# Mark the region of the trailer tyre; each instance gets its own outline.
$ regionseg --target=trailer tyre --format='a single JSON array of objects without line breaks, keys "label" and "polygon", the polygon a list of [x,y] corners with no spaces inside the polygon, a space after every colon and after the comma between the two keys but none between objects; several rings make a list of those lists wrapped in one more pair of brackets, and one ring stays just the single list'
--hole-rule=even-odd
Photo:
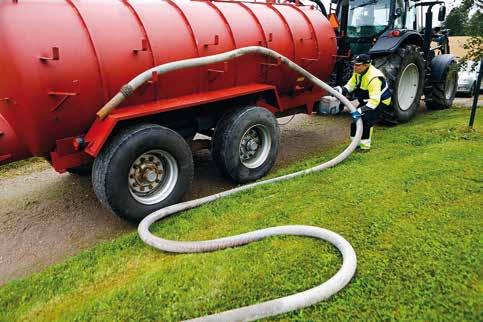
[{"label": "trailer tyre", "polygon": [[280,141],[279,127],[275,116],[270,112],[263,108],[254,106],[250,106],[233,110],[224,115],[217,125],[212,142],[212,155],[214,160],[218,167],[224,175],[238,183],[244,183],[252,181],[262,177],[270,171],[277,158]]},{"label": "trailer tyre", "polygon": [[419,47],[410,44],[401,47],[395,53],[385,57],[375,59],[374,65],[384,73],[388,81],[390,87],[394,93],[392,99],[392,111],[387,113],[383,111],[382,118],[389,122],[405,123],[412,119],[418,110],[424,87],[425,69],[425,62],[423,57],[420,53]]},{"label": "trailer tyre", "polygon": [[177,133],[172,130],[158,125],[147,124],[124,128],[108,142],[93,163],[92,181],[94,190],[99,200],[105,207],[124,219],[138,221],[154,211],[178,202],[191,185],[193,177],[193,161],[191,151],[185,140]]},{"label": "trailer tyre", "polygon": [[454,100],[456,94],[458,74],[455,60],[445,68],[444,75],[441,82],[437,82],[432,84],[431,90],[427,95],[429,99],[426,103],[427,108],[433,110],[440,110],[450,108]]}]

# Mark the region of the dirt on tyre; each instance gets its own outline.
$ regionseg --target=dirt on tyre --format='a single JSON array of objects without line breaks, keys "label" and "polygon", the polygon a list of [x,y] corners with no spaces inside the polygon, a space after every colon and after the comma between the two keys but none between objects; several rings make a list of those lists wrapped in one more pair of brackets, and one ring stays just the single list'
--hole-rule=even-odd
[{"label": "dirt on tyre", "polygon": [[180,201],[185,192],[189,190],[192,182],[194,169],[191,151],[185,140],[173,130],[155,124],[143,124],[125,128],[115,135],[104,147],[93,163],[92,182],[95,192],[102,205],[122,218],[137,222],[152,212]]},{"label": "dirt on tyre", "polygon": [[443,81],[432,83],[431,90],[426,96],[426,108],[433,110],[440,110],[449,108],[452,106],[454,99],[456,95],[457,88],[458,72],[456,66],[456,61],[454,61],[445,68],[442,80]]},{"label": "dirt on tyre", "polygon": [[264,108],[252,106],[235,109],[229,112],[222,117],[218,123],[212,141],[212,155],[215,162],[222,173],[230,179],[238,183],[244,183],[253,181],[262,177],[269,172],[276,160],[280,143],[280,136],[278,123],[274,115]]},{"label": "dirt on tyre", "polygon": [[389,87],[393,90],[392,103],[392,109],[386,113],[383,113],[383,117],[389,122],[405,123],[412,119],[418,110],[424,87],[425,71],[425,60],[420,52],[420,48],[415,45],[408,45],[400,47],[394,54],[380,58],[374,59],[374,65],[383,72],[387,79]]}]

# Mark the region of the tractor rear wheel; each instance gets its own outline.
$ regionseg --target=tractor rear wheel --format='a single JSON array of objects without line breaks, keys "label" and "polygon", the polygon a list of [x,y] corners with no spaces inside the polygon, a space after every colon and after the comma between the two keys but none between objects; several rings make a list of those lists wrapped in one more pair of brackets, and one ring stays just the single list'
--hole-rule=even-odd
[{"label": "tractor rear wheel", "polygon": [[395,123],[404,123],[409,121],[416,114],[423,93],[425,73],[425,62],[423,57],[420,53],[419,47],[409,44],[400,48],[394,53],[384,57],[374,59],[374,65],[383,72],[387,79],[389,88],[393,90],[392,105],[392,109],[388,111],[382,111],[382,116],[385,121]]}]

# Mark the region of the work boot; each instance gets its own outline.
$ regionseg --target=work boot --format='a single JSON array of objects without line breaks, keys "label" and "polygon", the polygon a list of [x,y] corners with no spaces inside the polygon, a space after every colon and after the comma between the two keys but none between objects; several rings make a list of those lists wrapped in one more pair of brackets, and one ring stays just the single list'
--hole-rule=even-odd
[{"label": "work boot", "polygon": [[373,132],[373,127],[371,127],[370,130],[369,134],[369,138],[367,139],[361,139],[359,145],[360,150],[361,148],[361,152],[367,152],[370,150],[371,146],[371,140]]},{"label": "work boot", "polygon": [[369,151],[371,147],[371,139],[361,139],[359,145],[359,149],[360,147],[361,151]]}]

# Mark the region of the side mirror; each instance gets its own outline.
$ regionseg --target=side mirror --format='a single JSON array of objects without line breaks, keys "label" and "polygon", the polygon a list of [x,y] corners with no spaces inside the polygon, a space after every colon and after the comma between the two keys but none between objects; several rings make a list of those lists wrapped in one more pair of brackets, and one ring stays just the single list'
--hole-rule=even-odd
[{"label": "side mirror", "polygon": [[441,6],[439,9],[438,15],[438,19],[439,21],[443,21],[445,20],[446,12],[446,8],[445,6]]},{"label": "side mirror", "polygon": [[397,18],[401,16],[402,14],[402,9],[400,8],[396,8],[394,13],[394,17]]}]

